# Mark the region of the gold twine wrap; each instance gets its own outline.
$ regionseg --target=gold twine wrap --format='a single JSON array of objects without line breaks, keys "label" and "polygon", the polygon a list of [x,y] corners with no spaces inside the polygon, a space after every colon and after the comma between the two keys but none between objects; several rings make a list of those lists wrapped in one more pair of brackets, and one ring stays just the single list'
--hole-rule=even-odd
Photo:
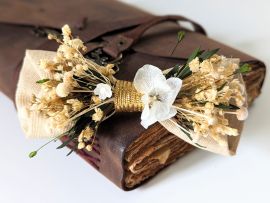
[{"label": "gold twine wrap", "polygon": [[115,100],[114,102],[116,111],[119,112],[141,112],[143,109],[143,104],[141,100],[142,94],[137,91],[134,86],[132,82],[120,80],[117,80],[115,87]]}]

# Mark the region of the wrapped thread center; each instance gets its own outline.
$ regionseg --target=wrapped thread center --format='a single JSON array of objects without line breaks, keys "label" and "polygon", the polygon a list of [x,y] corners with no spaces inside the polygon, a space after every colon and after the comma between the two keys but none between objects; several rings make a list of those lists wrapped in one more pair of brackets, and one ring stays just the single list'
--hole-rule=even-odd
[{"label": "wrapped thread center", "polygon": [[134,86],[132,82],[120,80],[117,80],[115,87],[115,100],[114,102],[116,111],[119,112],[141,112],[143,109],[143,104],[141,100],[142,94],[137,91]]}]

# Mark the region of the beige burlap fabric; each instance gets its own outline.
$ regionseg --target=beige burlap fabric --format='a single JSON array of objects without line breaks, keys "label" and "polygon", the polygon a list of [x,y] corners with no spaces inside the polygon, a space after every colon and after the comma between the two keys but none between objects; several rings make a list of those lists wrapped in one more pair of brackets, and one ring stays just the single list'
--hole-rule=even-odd
[{"label": "beige burlap fabric", "polygon": [[40,59],[51,60],[53,59],[56,53],[55,52],[35,50],[27,50],[25,56],[19,78],[17,86],[16,97],[16,105],[18,113],[19,120],[22,128],[25,134],[29,138],[51,138],[55,137],[64,132],[59,130],[50,128],[50,122],[48,118],[37,112],[30,110],[31,104],[32,95],[39,95],[41,91],[41,85],[36,83],[36,81],[46,78],[52,78],[52,75],[44,71],[39,65]]}]

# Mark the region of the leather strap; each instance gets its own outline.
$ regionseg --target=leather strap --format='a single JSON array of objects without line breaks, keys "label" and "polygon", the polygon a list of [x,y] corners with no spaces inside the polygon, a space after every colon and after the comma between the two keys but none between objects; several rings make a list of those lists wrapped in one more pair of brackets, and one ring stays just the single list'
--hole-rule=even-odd
[{"label": "leather strap", "polygon": [[150,20],[146,22],[141,24],[132,30],[124,33],[113,36],[109,36],[103,37],[104,41],[106,42],[103,47],[104,52],[105,52],[115,58],[116,58],[123,52],[127,50],[138,41],[147,30],[154,26],[167,21],[179,22],[177,21],[186,22],[190,22],[193,27],[195,32],[202,33],[200,34],[206,35],[206,32],[202,26],[195,22],[189,19],[182,16],[176,15],[168,15],[164,16],[156,16],[154,17]]}]

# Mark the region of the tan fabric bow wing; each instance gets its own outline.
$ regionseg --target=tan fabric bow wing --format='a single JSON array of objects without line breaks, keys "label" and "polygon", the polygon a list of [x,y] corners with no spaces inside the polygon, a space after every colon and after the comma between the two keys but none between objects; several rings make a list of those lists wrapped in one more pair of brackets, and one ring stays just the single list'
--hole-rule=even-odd
[{"label": "tan fabric bow wing", "polygon": [[[172,119],[161,122],[159,123],[164,127],[168,130],[168,131],[177,136],[188,143],[198,148],[206,150],[215,153],[223,155],[235,155],[240,138],[243,127],[244,121],[241,121],[237,119],[236,115],[227,115],[226,118],[227,118],[229,122],[229,126],[238,130],[238,136],[226,136],[220,137],[221,141],[222,141],[223,145],[220,144],[216,141],[210,136],[205,137],[201,136],[198,140],[194,141],[191,141],[187,136],[177,125],[173,117]],[[235,76],[243,85],[245,87],[242,75],[238,74],[239,75]],[[245,104],[243,105],[246,107],[248,106],[247,102],[247,98],[246,89],[244,89]]]},{"label": "tan fabric bow wing", "polygon": [[168,120],[160,122],[162,126],[166,128],[168,131],[177,136],[188,143],[198,148],[206,150],[215,153],[223,155],[234,155],[236,152],[237,146],[240,139],[241,132],[243,127],[243,122],[240,121],[235,118],[235,116],[229,116],[229,118],[230,126],[237,129],[240,135],[236,136],[225,136],[221,138],[223,143],[225,144],[221,145],[212,138],[211,136],[203,137],[196,141],[196,143],[190,140],[185,133],[183,133],[173,120]]},{"label": "tan fabric bow wing", "polygon": [[49,126],[49,119],[44,116],[40,113],[30,110],[32,97],[34,95],[32,94],[39,95],[41,91],[41,85],[36,83],[36,81],[47,78],[49,79],[53,76],[44,71],[39,65],[40,59],[51,60],[55,57],[56,53],[50,51],[30,50],[26,50],[25,58],[24,59],[17,86],[16,97],[16,103],[18,114],[22,129],[28,138],[50,138],[55,137],[62,133],[58,130],[51,130]]}]

